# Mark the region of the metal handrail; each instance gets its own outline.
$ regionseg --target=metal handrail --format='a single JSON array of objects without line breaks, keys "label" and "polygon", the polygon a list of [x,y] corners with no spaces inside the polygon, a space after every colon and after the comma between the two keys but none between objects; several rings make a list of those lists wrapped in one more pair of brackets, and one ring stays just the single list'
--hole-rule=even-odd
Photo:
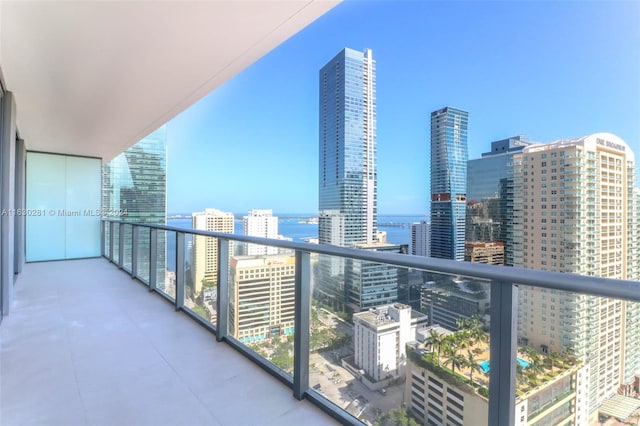
[{"label": "metal handrail", "polygon": [[123,223],[155,229],[223,239],[269,246],[320,254],[388,264],[409,268],[426,270],[438,273],[449,274],[522,285],[526,285],[551,289],[640,302],[640,282],[549,271],[534,270],[524,268],[456,261],[452,260],[359,249],[320,244],[303,243],[290,241],[191,229],[169,226],[104,219],[107,222]]}]

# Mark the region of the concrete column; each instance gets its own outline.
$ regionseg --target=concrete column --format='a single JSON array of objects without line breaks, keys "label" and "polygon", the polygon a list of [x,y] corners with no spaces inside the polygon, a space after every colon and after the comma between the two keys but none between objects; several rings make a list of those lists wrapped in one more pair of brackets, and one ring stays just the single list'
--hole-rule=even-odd
[{"label": "concrete column", "polygon": [[15,216],[15,187],[16,135],[16,106],[14,97],[11,92],[5,92],[1,100],[0,147],[0,277],[0,284],[2,295],[2,315],[8,315],[13,297],[14,270],[15,230],[14,220]]}]

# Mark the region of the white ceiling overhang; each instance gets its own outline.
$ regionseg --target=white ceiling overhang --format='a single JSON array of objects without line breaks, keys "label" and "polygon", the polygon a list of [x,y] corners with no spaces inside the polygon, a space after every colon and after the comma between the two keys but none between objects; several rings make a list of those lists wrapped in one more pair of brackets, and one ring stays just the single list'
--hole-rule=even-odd
[{"label": "white ceiling overhang", "polygon": [[33,150],[100,157],[109,160],[178,114],[336,5],[337,0],[228,1],[123,1],[1,1],[0,6],[0,66],[6,87],[16,97],[18,129],[29,150]]}]

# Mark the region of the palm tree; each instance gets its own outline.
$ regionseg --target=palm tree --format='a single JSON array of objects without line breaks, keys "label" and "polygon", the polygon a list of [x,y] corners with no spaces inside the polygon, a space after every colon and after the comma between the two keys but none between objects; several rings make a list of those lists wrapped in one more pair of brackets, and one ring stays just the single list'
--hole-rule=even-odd
[{"label": "palm tree", "polygon": [[474,354],[472,351],[468,350],[464,365],[464,367],[468,368],[469,370],[469,378],[471,383],[473,384],[473,375],[474,371],[476,372],[480,372],[482,371]]},{"label": "palm tree", "polygon": [[456,326],[460,332],[461,331],[470,328],[470,320],[467,320],[469,319],[463,317],[459,317],[456,321]]},{"label": "palm tree", "polygon": [[551,364],[551,369],[553,369],[555,363],[556,366],[558,364],[556,363],[560,360],[560,356],[557,352],[553,351],[550,351],[548,355],[548,358]]},{"label": "palm tree", "polygon": [[461,367],[464,362],[464,356],[458,353],[459,346],[458,345],[458,339],[455,334],[444,337],[446,338],[443,344],[443,351],[447,359],[447,363],[451,364],[451,370],[455,373],[455,367]]},{"label": "palm tree", "polygon": [[476,322],[474,326],[469,330],[469,335],[475,346],[480,343],[485,343],[489,341],[489,336],[487,332],[481,327],[479,323]]},{"label": "palm tree", "polygon": [[534,348],[527,346],[524,349],[532,364],[540,364],[542,360],[541,356]]},{"label": "palm tree", "polygon": [[437,364],[439,367],[440,352],[444,343],[445,337],[444,335],[440,334],[435,330],[431,329],[427,341],[431,346],[431,352],[434,353],[434,348],[437,352]]},{"label": "palm tree", "polygon": [[457,332],[453,336],[453,338],[456,348],[460,348],[460,349],[468,347],[472,344],[470,334],[468,329],[463,329],[465,330]]},{"label": "palm tree", "polygon": [[453,351],[450,355],[448,361],[451,366],[452,372],[455,373],[455,371],[456,367],[460,368],[465,366],[466,359],[464,355],[457,353],[454,348]]}]

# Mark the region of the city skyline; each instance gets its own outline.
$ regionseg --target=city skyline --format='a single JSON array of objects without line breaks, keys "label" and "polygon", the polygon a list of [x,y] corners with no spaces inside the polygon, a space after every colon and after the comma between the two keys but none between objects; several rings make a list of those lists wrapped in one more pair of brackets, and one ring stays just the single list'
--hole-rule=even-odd
[{"label": "city skyline", "polygon": [[[470,111],[469,158],[477,158],[492,141],[518,134],[527,134],[532,142],[574,138],[602,131],[617,134],[635,150],[640,148],[639,104],[640,74],[637,46],[640,41],[640,31],[635,25],[640,5],[633,3],[488,3],[343,3],[169,123],[168,208],[170,212],[197,211],[209,206],[240,212],[255,208],[272,208],[274,212],[317,213],[317,70],[341,48],[373,49],[378,65],[378,201],[380,214],[426,214],[429,210],[429,145],[428,128],[430,111],[449,105]],[[235,184],[214,188],[206,182],[224,177]],[[256,173],[264,177],[258,182],[245,178]]]}]

